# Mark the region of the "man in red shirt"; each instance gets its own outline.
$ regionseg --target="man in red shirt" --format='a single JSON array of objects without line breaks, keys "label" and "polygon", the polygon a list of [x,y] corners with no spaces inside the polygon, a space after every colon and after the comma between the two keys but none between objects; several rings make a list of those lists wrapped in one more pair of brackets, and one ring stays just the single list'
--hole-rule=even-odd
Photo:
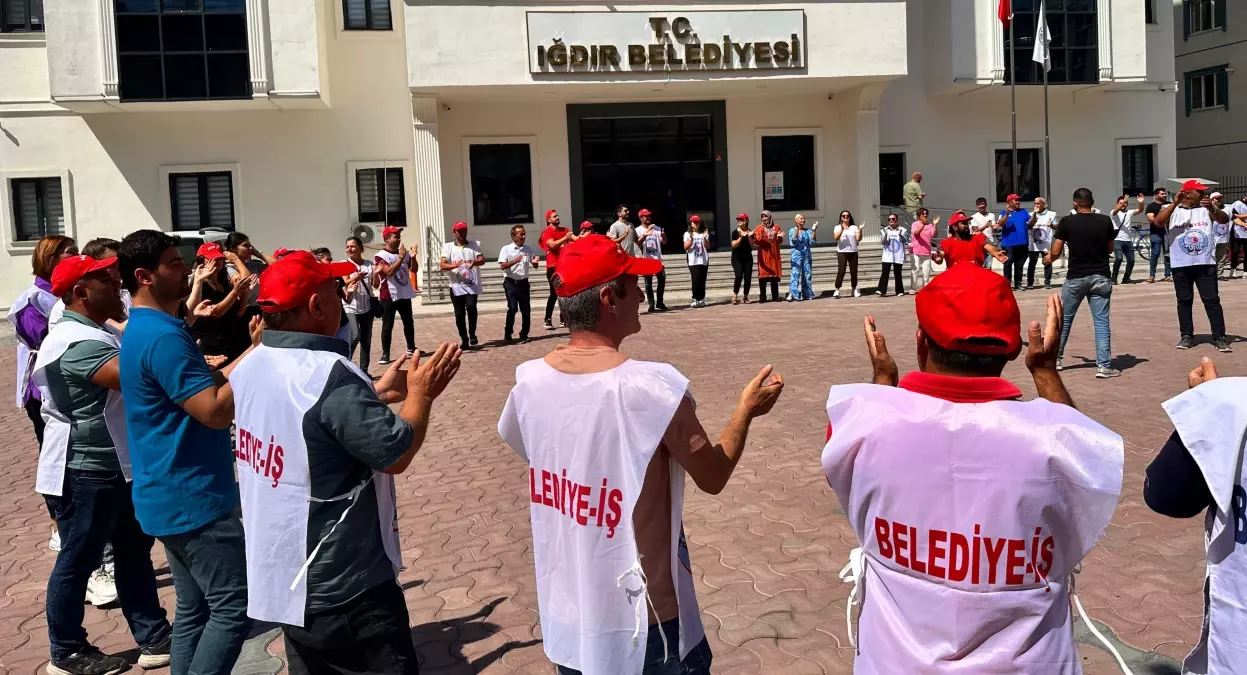
[{"label": "man in red shirt", "polygon": [[989,242],[984,234],[971,234],[970,229],[971,218],[963,211],[957,211],[951,216],[948,224],[952,235],[941,242],[939,248],[932,252],[932,261],[938,264],[946,261],[949,267],[960,262],[972,262],[981,267],[989,254],[1003,263],[1008,260],[1008,255]]},{"label": "man in red shirt", "polygon": [[[559,251],[561,247],[577,238],[575,234],[560,225],[560,219],[556,210],[552,209],[546,212],[545,219],[547,226],[539,238],[539,246],[546,254],[546,274],[549,287],[549,294],[546,306],[544,320],[544,329],[549,330],[555,330],[552,322],[553,310],[557,302],[557,296],[553,285],[550,281],[555,272],[557,264]],[[560,312],[560,325],[564,324],[562,315]]]}]

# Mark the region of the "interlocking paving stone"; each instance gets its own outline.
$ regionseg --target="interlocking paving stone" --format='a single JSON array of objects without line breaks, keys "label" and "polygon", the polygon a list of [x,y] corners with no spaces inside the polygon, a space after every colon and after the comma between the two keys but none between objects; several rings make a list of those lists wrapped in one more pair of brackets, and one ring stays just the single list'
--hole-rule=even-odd
[{"label": "interlocking paving stone", "polygon": [[[721,306],[642,316],[644,331],[625,342],[624,351],[638,358],[669,361],[689,377],[702,421],[713,437],[727,420],[745,382],[769,361],[787,380],[786,392],[774,412],[752,424],[748,447],[734,476],[720,495],[707,495],[689,483],[684,514],[695,578],[717,673],[850,673],[854,654],[844,625],[848,589],[836,576],[856,540],[820,470],[827,388],[832,383],[867,381],[871,371],[862,346],[862,316],[873,314],[903,372],[916,367],[913,298],[865,298],[776,305]],[[496,435],[496,422],[520,361],[539,357],[566,340],[566,332],[535,330],[531,344],[506,347],[497,342],[504,317],[487,312],[478,331],[488,348],[465,355],[463,369],[436,405],[426,444],[397,486],[405,569],[400,576],[424,673],[551,673],[541,646],[528,513],[526,466]],[[1238,354],[1219,355],[1207,343],[1185,353],[1173,349],[1178,337],[1171,284],[1116,287],[1112,313],[1115,352],[1125,374],[1115,380],[1094,380],[1094,348],[1088,309],[1080,310],[1067,348],[1065,382],[1083,410],[1125,437],[1125,480],[1118,510],[1101,543],[1087,558],[1077,586],[1090,617],[1123,643],[1136,673],[1171,673],[1199,635],[1203,571],[1202,519],[1175,521],[1152,514],[1141,501],[1143,470],[1171,430],[1158,404],[1185,389],[1185,374],[1204,354],[1215,358],[1222,375],[1247,375],[1247,341],[1237,341]],[[48,644],[44,614],[46,580],[56,555],[47,550],[48,524],[42,501],[33,491],[36,448],[25,412],[6,406],[0,412],[5,477],[0,483],[0,673],[32,675],[46,664]],[[93,641],[110,652],[134,654],[134,646],[119,610],[87,608],[84,624]],[[235,672],[259,675],[284,669],[284,647],[275,629],[266,628],[251,638]],[[1112,658],[1079,623],[1078,634],[1085,672],[1096,675],[1118,672]],[[417,343],[424,349],[455,338],[452,318],[423,316],[417,318]],[[1222,299],[1232,335],[1247,329],[1236,324],[1247,308],[1247,281],[1222,284]],[[162,605],[173,614],[174,598],[162,548],[154,547]],[[1020,295],[1024,320],[1040,320],[1046,295],[1037,291]],[[0,384],[14,379],[14,349],[0,347]],[[1030,398],[1035,390],[1020,362],[1005,371]],[[1207,330],[1206,320],[1196,302],[1196,329]]]}]

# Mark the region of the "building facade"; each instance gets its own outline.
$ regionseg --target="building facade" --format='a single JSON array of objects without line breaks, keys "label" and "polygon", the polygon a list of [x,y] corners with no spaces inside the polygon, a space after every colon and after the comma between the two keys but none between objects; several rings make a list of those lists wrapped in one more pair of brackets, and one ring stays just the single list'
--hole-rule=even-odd
[{"label": "building facade", "polygon": [[4,244],[0,298],[12,298],[27,282],[33,239],[61,230],[83,241],[149,227],[185,231],[216,227],[245,231],[260,248],[339,246],[347,234],[398,223],[434,257],[454,221],[467,221],[490,257],[507,242],[512,225],[540,228],[544,211],[557,208],[566,223],[588,220],[605,229],[617,204],[647,208],[675,234],[697,213],[726,245],[736,213],[769,210],[787,227],[796,213],[831,223],[844,208],[872,229],[913,171],[923,171],[927,205],[936,209],[971,208],[979,195],[1001,208],[1012,183],[1010,77],[1017,77],[1018,190],[1025,197],[1048,193],[1059,209],[1076,187],[1091,187],[1103,201],[1152,186],[1176,171],[1173,17],[1132,0],[1065,0],[1047,11],[1053,39],[1050,94],[1051,158],[1045,153],[1042,73],[1031,59],[1038,1],[1016,0],[1014,41],[1001,27],[996,0],[828,1],[683,4],[342,0],[2,0],[6,12],[0,42],[0,214]]},{"label": "building facade", "polygon": [[1174,4],[1176,70],[1181,92],[1176,101],[1178,173],[1184,176],[1198,176],[1223,183],[1240,197],[1247,193],[1247,169],[1236,156],[1247,151],[1247,108],[1242,107],[1236,85],[1244,82],[1236,72],[1238,66],[1247,67],[1247,5],[1221,0],[1183,0]]}]

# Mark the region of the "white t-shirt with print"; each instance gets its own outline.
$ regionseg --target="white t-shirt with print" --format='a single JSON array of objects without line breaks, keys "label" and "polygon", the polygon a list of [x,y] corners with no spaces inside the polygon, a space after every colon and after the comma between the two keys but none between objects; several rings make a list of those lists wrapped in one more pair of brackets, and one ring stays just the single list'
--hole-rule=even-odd
[{"label": "white t-shirt with print", "polygon": [[1121,212],[1113,211],[1110,215],[1114,225],[1117,230],[1116,241],[1129,242],[1133,241],[1133,237],[1138,228],[1133,226],[1132,223],[1134,212],[1131,208]]},{"label": "white t-shirt with print", "polygon": [[882,263],[904,264],[908,237],[908,229],[901,227],[893,228],[884,226],[881,231],[882,247]]},{"label": "white t-shirt with print", "polygon": [[388,300],[397,301],[414,298],[416,294],[411,282],[410,265],[410,255],[407,250],[401,249],[396,253],[383,249],[375,254],[374,263],[383,263],[387,266],[392,265],[401,258],[403,262],[393,273],[386,277],[384,282],[388,293]]},{"label": "white t-shirt with print", "polygon": [[1223,224],[1213,221],[1212,225],[1214,240],[1215,244],[1228,244],[1231,240],[1232,223],[1233,217],[1229,206],[1223,206],[1222,210],[1226,212],[1230,217],[1230,222]]},{"label": "white t-shirt with print", "polygon": [[652,234],[646,235],[646,228],[638,225],[635,229],[636,237],[639,241],[642,252],[642,257],[661,261],[663,259],[662,246],[662,242],[663,228],[654,224]]},{"label": "white t-shirt with print", "polygon": [[373,267],[373,262],[365,259],[362,263],[355,263],[349,260],[362,275],[349,301],[343,301],[343,310],[350,314],[366,314],[371,310],[372,298],[370,289]]},{"label": "white t-shirt with print", "polygon": [[689,266],[700,265],[708,265],[708,252],[707,245],[708,233],[697,233],[685,232],[683,236],[683,240],[686,245],[692,243],[691,247],[686,250],[687,263]]},{"label": "white t-shirt with print", "polygon": [[[1247,204],[1242,200],[1237,200],[1227,208],[1231,216],[1231,221],[1233,222],[1233,216],[1247,214]],[[1247,239],[1247,227],[1236,224],[1234,224],[1234,230],[1235,234],[1238,238]]]},{"label": "white t-shirt with print", "polygon": [[1050,250],[1054,227],[1057,219],[1057,213],[1050,209],[1037,214],[1035,224],[1030,230],[1029,250],[1033,252],[1046,252]]},{"label": "white t-shirt with print", "polygon": [[469,294],[479,295],[481,291],[479,269],[474,266],[469,267],[481,254],[479,241],[469,240],[463,247],[454,242],[448,242],[443,246],[442,259],[447,262],[462,266],[447,271],[450,281],[452,295],[457,296]]}]

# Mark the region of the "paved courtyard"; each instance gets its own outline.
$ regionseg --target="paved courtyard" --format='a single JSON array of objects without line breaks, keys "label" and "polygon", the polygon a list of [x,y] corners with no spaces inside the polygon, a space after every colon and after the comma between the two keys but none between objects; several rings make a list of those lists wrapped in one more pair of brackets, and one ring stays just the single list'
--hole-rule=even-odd
[{"label": "paved courtyard", "polygon": [[[699,598],[717,673],[851,673],[853,658],[843,619],[849,588],[836,577],[856,541],[818,467],[826,418],[823,407],[829,384],[863,381],[870,375],[860,328],[863,314],[873,313],[903,371],[915,368],[913,298],[866,298],[779,305],[722,306],[643,317],[644,331],[623,346],[632,357],[670,361],[690,378],[702,420],[713,436],[726,421],[745,382],[765,363],[773,363],[788,385],[773,414],[754,423],[743,460],[723,493],[713,497],[689,488],[684,514]],[[426,446],[397,484],[405,570],[401,575],[424,673],[548,673],[553,670],[542,652],[532,562],[525,465],[497,438],[495,425],[519,362],[541,356],[566,338],[565,333],[536,330],[532,344],[513,347],[490,346],[468,356],[458,378],[438,401]],[[1153,515],[1141,497],[1144,468],[1171,431],[1158,403],[1185,389],[1185,373],[1204,355],[1216,355],[1221,375],[1247,375],[1247,342],[1238,342],[1238,353],[1218,356],[1209,344],[1179,353],[1172,286],[1159,283],[1118,288],[1113,307],[1114,349],[1122,378],[1096,381],[1089,312],[1083,307],[1066,354],[1066,381],[1079,407],[1126,438],[1126,473],[1120,504],[1103,540],[1086,561],[1078,585],[1087,612],[1123,642],[1137,673],[1171,673],[1199,635],[1203,563],[1202,520],[1174,521]],[[0,490],[0,669],[22,675],[40,673],[49,653],[44,611],[46,581],[55,556],[47,549],[48,525],[41,498],[33,492],[36,448],[25,413],[6,406],[0,417],[4,471]],[[276,673],[284,667],[282,643],[275,628],[260,626],[235,672]],[[134,649],[119,609],[86,609],[89,636],[108,653]],[[1247,331],[1247,280],[1222,285],[1223,301],[1232,332]],[[455,336],[451,317],[417,318],[418,343],[425,349]],[[1109,653],[1082,640],[1083,667],[1092,674],[1117,672]],[[174,589],[159,545],[153,553],[163,601],[172,612]],[[1023,319],[1042,319],[1044,292],[1022,293]],[[503,316],[482,315],[479,334],[485,342],[501,336]],[[0,383],[14,379],[14,349],[0,347]],[[1029,397],[1035,393],[1023,366],[1015,362],[1007,372]],[[1198,330],[1208,325],[1197,302]]]}]

